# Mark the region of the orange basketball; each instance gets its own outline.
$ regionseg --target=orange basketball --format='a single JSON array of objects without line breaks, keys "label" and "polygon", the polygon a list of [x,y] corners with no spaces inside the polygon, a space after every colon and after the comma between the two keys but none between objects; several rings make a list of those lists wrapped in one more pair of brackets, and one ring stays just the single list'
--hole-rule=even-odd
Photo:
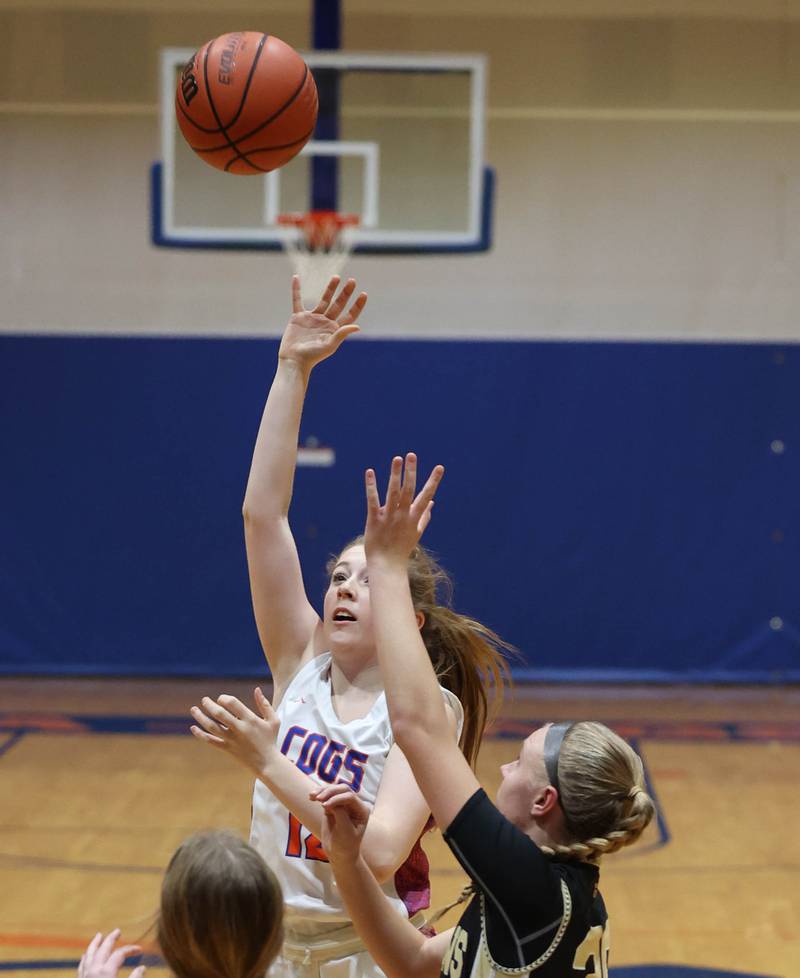
[{"label": "orange basketball", "polygon": [[313,75],[300,55],[290,46],[276,37],[258,32],[236,32],[222,35],[206,43],[187,63],[181,75],[176,92],[176,113],[179,126],[190,147],[208,164],[224,171],[239,174],[260,174],[276,169],[289,161],[301,150],[313,132],[318,112],[318,95]]}]

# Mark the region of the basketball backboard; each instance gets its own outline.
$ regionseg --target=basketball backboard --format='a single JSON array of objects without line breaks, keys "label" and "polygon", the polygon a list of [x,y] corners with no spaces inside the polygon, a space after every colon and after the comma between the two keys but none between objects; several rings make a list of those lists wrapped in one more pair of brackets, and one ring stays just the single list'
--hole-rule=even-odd
[{"label": "basketball backboard", "polygon": [[181,70],[193,50],[173,48],[162,51],[160,92],[162,159],[152,171],[152,241],[161,247],[278,249],[287,232],[278,222],[279,214],[321,208],[359,215],[360,225],[351,232],[355,251],[380,253],[485,251],[490,247],[493,175],[484,162],[486,63],[482,55],[370,53],[319,51],[303,53],[320,89],[320,116],[313,140],[285,167],[264,176],[237,176],[217,171],[201,161],[187,146],[176,126],[174,108],[175,87]]}]

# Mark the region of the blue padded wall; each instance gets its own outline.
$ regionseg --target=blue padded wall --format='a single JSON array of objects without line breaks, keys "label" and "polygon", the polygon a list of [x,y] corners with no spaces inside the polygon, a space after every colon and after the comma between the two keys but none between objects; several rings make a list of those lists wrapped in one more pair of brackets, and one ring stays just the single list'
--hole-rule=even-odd
[{"label": "blue padded wall", "polygon": [[[385,472],[390,454],[415,449],[425,468],[440,460],[448,468],[427,540],[456,578],[456,607],[489,623],[524,653],[517,673],[534,679],[800,680],[800,549],[797,512],[800,478],[800,348],[765,345],[427,341],[380,341],[357,338],[314,372],[301,434],[336,449],[334,468],[299,468],[291,517],[312,597],[322,595],[325,559],[363,526],[362,470],[370,464]],[[240,511],[252,445],[278,350],[276,340],[5,337],[0,338],[0,461],[0,671],[9,674],[263,675],[265,669],[250,610]]]}]

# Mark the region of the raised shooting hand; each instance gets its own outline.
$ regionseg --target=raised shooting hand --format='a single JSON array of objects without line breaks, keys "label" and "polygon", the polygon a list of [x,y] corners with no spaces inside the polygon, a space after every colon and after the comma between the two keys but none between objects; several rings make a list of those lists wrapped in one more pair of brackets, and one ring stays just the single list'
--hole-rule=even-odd
[{"label": "raised shooting hand", "polygon": [[279,350],[279,360],[293,361],[306,370],[332,355],[346,338],[360,329],[356,322],[367,302],[367,294],[363,292],[351,303],[356,287],[355,279],[349,279],[336,295],[341,279],[337,276],[332,277],[316,306],[310,310],[305,309],[302,302],[299,276],[292,277],[292,296],[293,310],[283,335]]}]

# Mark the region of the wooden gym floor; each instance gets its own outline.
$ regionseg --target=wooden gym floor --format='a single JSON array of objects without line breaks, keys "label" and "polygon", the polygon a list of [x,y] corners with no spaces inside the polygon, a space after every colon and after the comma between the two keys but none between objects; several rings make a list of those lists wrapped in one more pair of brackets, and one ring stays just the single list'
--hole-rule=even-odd
[{"label": "wooden gym floor", "polygon": [[[612,973],[668,978],[700,969],[788,978],[800,973],[800,832],[797,821],[800,793],[800,688],[754,688],[525,686],[518,689],[482,750],[479,776],[492,794],[497,788],[499,764],[515,755],[519,741],[533,726],[551,719],[601,718],[635,741],[645,761],[661,815],[643,843],[605,860],[600,879],[612,923]],[[206,693],[233,692],[250,703],[253,684],[240,681],[0,679],[0,827],[0,969],[15,976],[69,976],[93,932],[121,926],[126,941],[142,936],[157,906],[161,873],[174,847],[187,835],[200,828],[225,826],[247,835],[251,778],[229,759],[194,740],[188,732],[188,707]],[[426,844],[433,867],[433,904],[442,906],[459,891],[464,878],[440,838],[434,835]],[[648,972],[647,965],[684,966]],[[153,977],[165,974],[156,964]]]}]

